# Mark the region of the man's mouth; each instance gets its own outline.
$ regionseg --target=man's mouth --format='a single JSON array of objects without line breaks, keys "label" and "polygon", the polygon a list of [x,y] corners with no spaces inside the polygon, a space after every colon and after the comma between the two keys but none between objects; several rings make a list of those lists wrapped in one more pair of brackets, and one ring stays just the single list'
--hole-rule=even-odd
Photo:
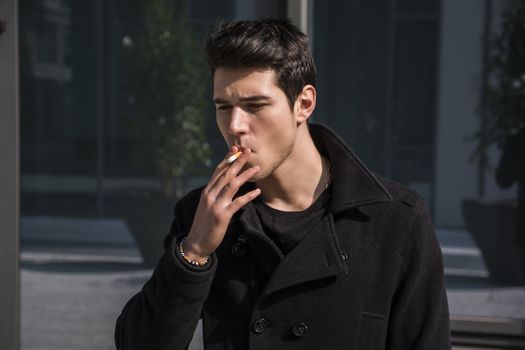
[{"label": "man's mouth", "polygon": [[248,149],[250,149],[250,152],[253,153],[253,149],[251,149],[251,148],[236,144],[234,146],[238,148],[239,151],[244,152]]}]

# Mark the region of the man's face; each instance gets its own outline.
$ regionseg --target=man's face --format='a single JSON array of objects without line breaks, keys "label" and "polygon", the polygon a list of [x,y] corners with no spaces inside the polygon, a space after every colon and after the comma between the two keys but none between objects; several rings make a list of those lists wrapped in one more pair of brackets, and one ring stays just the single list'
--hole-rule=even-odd
[{"label": "man's face", "polygon": [[219,128],[229,147],[236,145],[243,149],[249,148],[252,152],[247,165],[258,165],[261,169],[251,181],[257,181],[265,178],[273,173],[285,161],[292,151],[295,143],[297,130],[297,119],[294,112],[290,108],[286,95],[277,85],[275,73],[270,70],[261,70],[246,68],[233,69],[217,68],[214,74],[213,90],[217,122]]}]

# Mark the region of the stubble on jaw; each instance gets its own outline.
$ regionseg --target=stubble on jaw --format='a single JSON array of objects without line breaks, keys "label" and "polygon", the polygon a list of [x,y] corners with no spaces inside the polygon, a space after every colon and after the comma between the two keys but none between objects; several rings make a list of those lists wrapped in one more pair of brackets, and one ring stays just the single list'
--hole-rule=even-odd
[{"label": "stubble on jaw", "polygon": [[[293,150],[294,144],[291,144],[278,155],[277,159],[272,162],[266,169],[263,169],[250,180],[250,182],[255,182],[255,183],[267,180],[275,174],[285,162],[292,152]],[[246,167],[253,166],[248,160]]]}]

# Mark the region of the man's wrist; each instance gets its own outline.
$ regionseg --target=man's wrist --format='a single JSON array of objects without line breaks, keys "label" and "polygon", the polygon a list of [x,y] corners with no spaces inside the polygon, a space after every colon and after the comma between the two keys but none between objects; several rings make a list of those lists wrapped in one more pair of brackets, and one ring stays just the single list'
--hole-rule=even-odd
[{"label": "man's wrist", "polygon": [[199,254],[194,252],[191,245],[187,243],[186,238],[183,238],[178,244],[178,250],[184,261],[193,266],[202,267],[206,266],[209,262],[210,256],[208,255],[203,256]]}]

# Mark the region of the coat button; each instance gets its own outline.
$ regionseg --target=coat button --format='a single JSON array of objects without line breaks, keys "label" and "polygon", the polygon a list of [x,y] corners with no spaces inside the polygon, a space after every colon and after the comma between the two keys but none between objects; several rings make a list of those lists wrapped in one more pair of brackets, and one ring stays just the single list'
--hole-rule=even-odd
[{"label": "coat button", "polygon": [[292,328],[292,332],[296,337],[300,337],[304,336],[306,332],[308,327],[307,326],[304,322],[302,322],[295,324]]},{"label": "coat button", "polygon": [[246,247],[243,243],[237,242],[232,246],[232,255],[235,257],[239,258],[244,256],[246,252]]},{"label": "coat button", "polygon": [[252,330],[257,334],[263,334],[267,327],[267,322],[265,318],[263,317],[259,317],[259,318],[255,320],[252,326]]},{"label": "coat button", "polygon": [[344,252],[343,251],[342,256],[343,260],[346,261],[348,260],[348,255]]}]

